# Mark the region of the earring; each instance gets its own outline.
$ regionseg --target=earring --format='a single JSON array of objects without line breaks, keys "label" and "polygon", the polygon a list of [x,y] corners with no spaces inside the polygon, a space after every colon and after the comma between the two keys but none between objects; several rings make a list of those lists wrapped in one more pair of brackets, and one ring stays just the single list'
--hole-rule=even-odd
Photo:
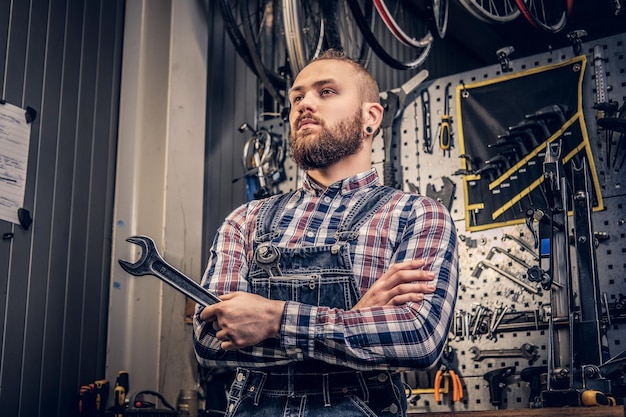
[{"label": "earring", "polygon": [[373,132],[373,128],[369,126],[368,125],[365,129],[368,134],[374,133]]}]

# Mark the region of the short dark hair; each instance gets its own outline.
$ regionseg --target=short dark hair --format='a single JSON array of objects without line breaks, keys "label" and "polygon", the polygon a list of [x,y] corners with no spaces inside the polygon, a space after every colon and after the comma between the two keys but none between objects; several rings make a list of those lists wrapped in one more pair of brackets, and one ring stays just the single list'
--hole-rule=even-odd
[{"label": "short dark hair", "polygon": [[362,85],[361,92],[361,100],[364,102],[379,102],[379,87],[377,81],[369,71],[358,61],[347,56],[343,51],[331,48],[324,51],[319,55],[310,61],[313,62],[324,60],[335,60],[347,63],[351,65],[357,74],[358,78]]}]

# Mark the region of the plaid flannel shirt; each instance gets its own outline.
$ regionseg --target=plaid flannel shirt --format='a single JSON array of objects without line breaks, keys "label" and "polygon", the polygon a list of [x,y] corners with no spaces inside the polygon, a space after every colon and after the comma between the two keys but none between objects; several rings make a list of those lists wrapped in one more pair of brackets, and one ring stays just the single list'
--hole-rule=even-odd
[{"label": "plaid flannel shirt", "polygon": [[[359,230],[359,237],[351,245],[353,271],[357,286],[362,294],[394,263],[421,258],[427,260],[424,269],[435,272],[436,290],[419,303],[411,302],[397,306],[388,305],[347,311],[289,301],[285,305],[279,339],[268,339],[259,345],[232,351],[222,351],[211,324],[199,321],[199,305],[194,320],[193,342],[198,361],[202,366],[261,367],[285,364],[308,359],[315,359],[360,370],[426,368],[435,363],[443,349],[452,320],[458,285],[458,258],[455,226],[447,209],[433,199],[397,190],[387,204]],[[306,178],[302,187],[294,193],[283,212],[281,224],[289,224],[273,242],[279,246],[295,247],[334,243],[333,235],[342,217],[363,194],[381,185],[376,170],[371,170],[338,182],[323,190]],[[252,201],[240,207],[230,214],[218,231],[211,249],[208,266],[202,280],[202,286],[218,294],[240,291],[250,292],[247,271],[254,252],[255,221],[262,201]]]}]

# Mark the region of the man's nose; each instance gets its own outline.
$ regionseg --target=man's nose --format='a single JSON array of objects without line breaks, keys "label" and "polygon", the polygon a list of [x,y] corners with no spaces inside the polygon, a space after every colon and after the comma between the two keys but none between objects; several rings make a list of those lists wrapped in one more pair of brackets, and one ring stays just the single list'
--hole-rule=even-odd
[{"label": "man's nose", "polygon": [[316,104],[312,92],[307,92],[307,93],[303,95],[299,102],[297,103],[296,108],[299,112],[311,111],[315,111],[316,107]]}]

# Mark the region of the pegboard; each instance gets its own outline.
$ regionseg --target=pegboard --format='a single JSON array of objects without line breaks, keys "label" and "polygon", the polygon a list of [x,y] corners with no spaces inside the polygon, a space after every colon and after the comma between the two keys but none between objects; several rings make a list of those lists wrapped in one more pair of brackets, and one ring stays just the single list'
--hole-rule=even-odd
[{"label": "pegboard", "polygon": [[[536,288],[541,288],[527,280],[525,265],[535,265],[537,261],[531,232],[522,224],[475,232],[465,230],[464,202],[457,130],[456,87],[502,76],[502,66],[497,65],[424,82],[409,96],[393,130],[397,158],[395,162],[405,190],[427,194],[441,190],[445,176],[455,184],[454,196],[449,207],[459,235],[460,284],[454,325],[450,335],[449,345],[456,351],[456,364],[462,376],[465,389],[464,401],[453,403],[450,395],[443,395],[442,401],[436,402],[430,392],[410,399],[410,413],[495,409],[491,403],[485,373],[502,367],[515,366],[517,371],[507,379],[503,408],[529,408],[529,384],[521,380],[519,374],[521,370],[530,366],[546,366],[548,357],[548,327],[549,293],[541,290],[534,294],[508,278],[508,274]],[[602,51],[609,98],[621,106],[626,98],[626,33],[583,44],[581,51],[588,57],[583,82],[583,112],[604,202],[604,210],[592,213],[593,231],[604,236],[596,250],[601,293],[605,293],[612,320],[608,330],[609,346],[612,356],[626,350],[626,209],[626,163],[621,167],[613,162],[618,147],[619,133],[607,139],[605,131],[599,128],[596,119],[601,116],[594,107],[595,97],[594,52]],[[516,72],[566,61],[576,57],[573,48],[564,48],[546,53],[517,60],[512,56],[510,61],[511,71]],[[518,348],[526,343],[536,346],[536,357],[531,360],[521,357],[473,359],[472,349],[505,349]],[[452,116],[452,147],[444,153],[438,146],[437,131],[447,98]],[[428,91],[432,142],[432,153],[424,152],[424,113],[422,93]],[[301,175],[290,158],[285,161],[286,181],[279,186],[283,192],[298,187]],[[404,377],[420,388],[431,388],[435,370],[412,373]],[[373,164],[383,179],[384,151],[382,137],[374,139]],[[274,119],[260,122],[272,130],[281,131],[285,127],[281,121]],[[488,334],[501,313],[502,317],[496,332]],[[617,161],[626,150],[626,140],[622,140]],[[473,322],[482,307],[481,323]],[[452,85],[448,98],[444,93],[448,84]],[[572,252],[572,263],[575,275],[575,253]],[[609,142],[613,153],[609,157],[607,151]]]}]

